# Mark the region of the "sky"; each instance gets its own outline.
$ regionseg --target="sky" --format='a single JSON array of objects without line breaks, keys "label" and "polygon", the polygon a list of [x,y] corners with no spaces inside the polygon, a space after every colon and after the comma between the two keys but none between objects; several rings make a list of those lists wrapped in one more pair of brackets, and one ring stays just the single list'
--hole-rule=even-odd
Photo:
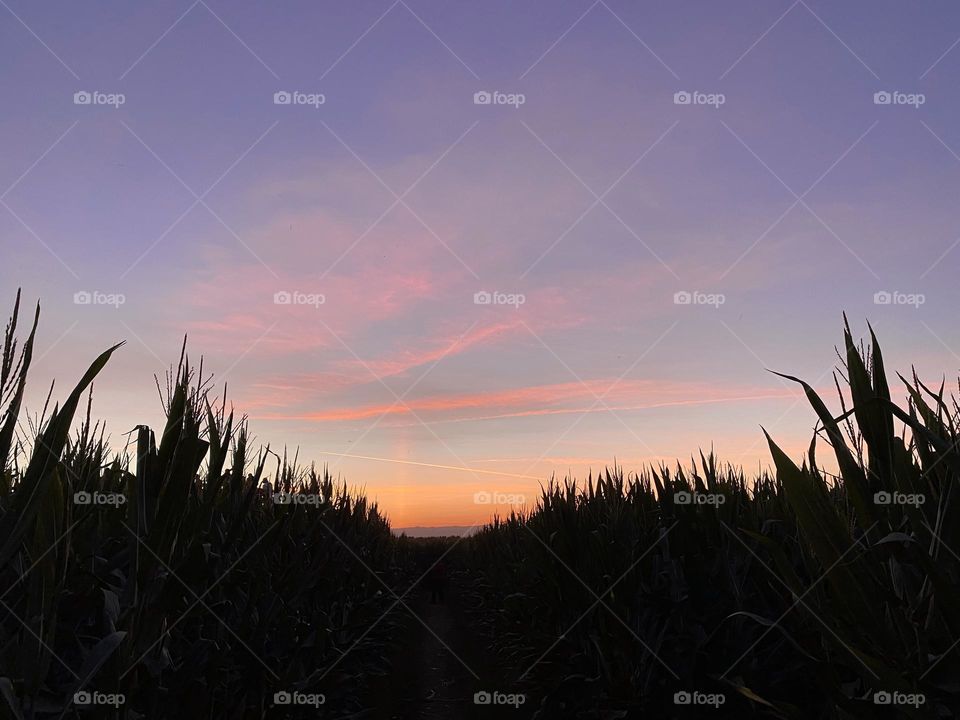
[{"label": "sky", "polygon": [[52,379],[61,398],[100,351],[126,339],[94,387],[94,407],[118,444],[136,423],[160,427],[163,411],[152,379],[178,360],[183,335],[261,442],[295,451],[374,497],[396,526],[472,524],[532,501],[550,476],[584,476],[617,462],[628,472],[709,450],[749,470],[770,464],[760,425],[797,459],[809,442],[816,418],[795,387],[766,370],[801,376],[835,401],[832,377],[845,311],[858,338],[873,324],[890,368],[936,381],[960,368],[958,302],[960,142],[960,9],[952,2],[628,2],[609,0],[455,3],[424,0],[325,2],[0,2],[0,298],[11,307],[17,288],[43,308],[27,410],[38,411]]}]

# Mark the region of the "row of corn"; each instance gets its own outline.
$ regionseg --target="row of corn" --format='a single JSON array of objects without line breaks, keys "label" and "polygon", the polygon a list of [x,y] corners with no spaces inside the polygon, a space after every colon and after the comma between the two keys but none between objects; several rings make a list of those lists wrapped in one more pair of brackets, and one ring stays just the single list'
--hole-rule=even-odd
[{"label": "row of corn", "polygon": [[82,400],[117,347],[96,359],[67,398],[31,420],[21,418],[25,384],[31,362],[39,308],[24,342],[19,342],[20,295],[4,336],[0,391],[0,718],[32,719],[44,717],[171,718],[345,717],[367,704],[363,692],[371,673],[385,669],[377,662],[394,620],[386,612],[398,560],[389,525],[376,506],[322,472],[302,468],[267,449],[253,452],[244,418],[236,417],[223,398],[214,401],[202,369],[193,372],[184,354],[168,376],[165,396],[166,424],[159,436],[144,425],[133,430],[125,452],[111,453],[102,426],[92,422]]},{"label": "row of corn", "polygon": [[[687,469],[650,468],[627,478],[619,468],[581,482],[550,482],[533,510],[498,520],[470,540],[464,558],[476,572],[477,621],[513,672],[518,687],[541,699],[540,717],[773,717],[797,719],[960,717],[960,460],[957,400],[913,376],[895,380],[902,402],[894,403],[879,344],[856,344],[846,326],[837,374],[838,408],[832,411],[812,387],[795,378],[815,414],[816,430],[799,467],[767,436],[775,470],[750,478],[703,455]],[[817,451],[829,453],[834,474],[823,470]]]}]

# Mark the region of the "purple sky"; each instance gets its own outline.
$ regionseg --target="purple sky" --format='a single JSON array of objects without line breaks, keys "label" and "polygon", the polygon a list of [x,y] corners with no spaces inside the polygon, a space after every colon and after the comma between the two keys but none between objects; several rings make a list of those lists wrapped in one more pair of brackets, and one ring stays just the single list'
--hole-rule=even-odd
[{"label": "purple sky", "polygon": [[[121,338],[128,341],[96,385],[95,406],[117,440],[137,422],[159,425],[161,409],[151,377],[176,360],[182,334],[250,416],[256,438],[323,463],[378,498],[398,525],[466,523],[487,518],[492,506],[473,502],[477,492],[534,496],[539,479],[620,462],[629,470],[714,446],[723,459],[753,467],[768,463],[760,423],[796,455],[809,441],[814,415],[793,389],[763,368],[795,373],[829,392],[844,309],[859,334],[872,321],[892,369],[952,378],[960,364],[957,269],[960,258],[960,95],[960,10],[950,2],[656,2],[339,2],[55,3],[0,0],[0,253],[0,287],[10,302],[17,287],[44,305],[29,409],[37,410],[50,378],[58,378],[61,397],[93,356]],[[475,104],[477,92],[499,93],[496,103]],[[275,104],[277,92],[299,93],[291,104]],[[474,294],[487,291],[500,303],[476,304]]]}]

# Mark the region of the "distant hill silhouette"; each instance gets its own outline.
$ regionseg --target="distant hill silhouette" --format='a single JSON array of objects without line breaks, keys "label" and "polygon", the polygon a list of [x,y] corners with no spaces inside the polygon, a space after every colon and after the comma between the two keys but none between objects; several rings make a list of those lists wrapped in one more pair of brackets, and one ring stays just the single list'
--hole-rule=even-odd
[{"label": "distant hill silhouette", "polygon": [[428,537],[451,536],[460,536],[476,532],[479,526],[474,527],[470,526],[449,526],[427,527],[415,526],[417,527],[397,528],[393,528],[393,532],[398,535],[405,534],[409,537]]}]

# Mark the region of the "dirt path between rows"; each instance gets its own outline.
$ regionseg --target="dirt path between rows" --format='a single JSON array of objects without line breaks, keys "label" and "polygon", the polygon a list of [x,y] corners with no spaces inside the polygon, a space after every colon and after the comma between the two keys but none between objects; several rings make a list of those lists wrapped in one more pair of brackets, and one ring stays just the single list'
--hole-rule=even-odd
[{"label": "dirt path between rows", "polygon": [[398,606],[394,611],[407,615],[408,622],[398,650],[392,659],[392,672],[376,689],[376,708],[373,717],[379,720],[490,720],[497,719],[526,720],[533,715],[533,699],[529,698],[519,707],[476,703],[475,693],[515,693],[512,684],[506,682],[484,642],[472,632],[466,614],[466,600],[462,580],[452,577],[442,602],[432,604],[428,593],[414,591],[407,603],[420,620],[415,618],[404,607]]}]

